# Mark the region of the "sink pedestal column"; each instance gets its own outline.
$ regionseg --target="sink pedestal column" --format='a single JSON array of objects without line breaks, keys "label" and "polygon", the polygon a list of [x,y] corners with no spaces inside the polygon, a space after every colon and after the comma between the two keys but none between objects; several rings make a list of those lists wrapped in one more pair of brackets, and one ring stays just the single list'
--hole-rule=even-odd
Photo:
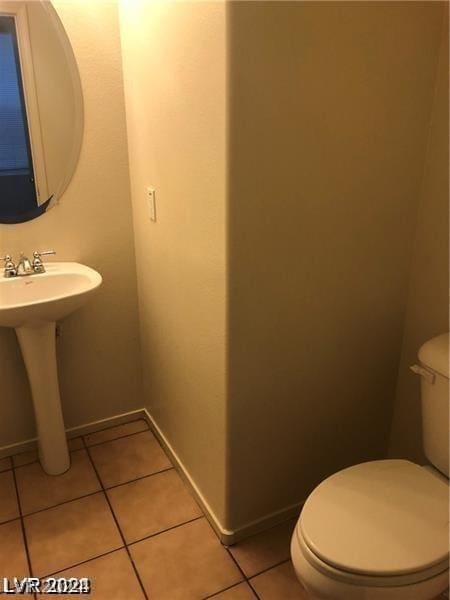
[{"label": "sink pedestal column", "polygon": [[58,475],[68,470],[70,466],[70,461],[61,406],[57,370],[55,339],[55,323],[45,323],[38,326],[26,326],[16,328],[16,332],[24,360],[29,380],[33,401],[39,444],[39,455],[42,466],[45,472],[51,475]]}]

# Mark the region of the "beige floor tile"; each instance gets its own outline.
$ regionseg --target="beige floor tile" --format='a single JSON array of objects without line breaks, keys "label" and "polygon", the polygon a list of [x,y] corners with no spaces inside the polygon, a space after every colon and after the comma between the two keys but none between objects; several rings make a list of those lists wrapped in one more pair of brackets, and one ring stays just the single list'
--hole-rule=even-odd
[{"label": "beige floor tile", "polygon": [[212,597],[211,600],[256,600],[256,597],[250,587],[247,583],[241,583]]},{"label": "beige floor tile", "polygon": [[15,467],[21,466],[35,462],[38,460],[38,454],[36,449],[32,450],[15,455],[12,458],[14,466]]},{"label": "beige floor tile", "polygon": [[10,578],[15,577],[22,578],[30,575],[27,560],[20,520],[16,520],[9,523],[6,523],[0,526],[0,569],[1,577],[6,577]]},{"label": "beige floor tile", "polygon": [[248,578],[285,560],[289,559],[290,555],[290,544],[292,533],[296,523],[296,519],[292,519],[261,533],[244,540],[229,549]]},{"label": "beige floor tile", "polygon": [[288,561],[261,574],[251,579],[250,582],[261,600],[308,600],[308,596],[296,577],[292,564]]},{"label": "beige floor tile", "polygon": [[43,576],[72,566],[80,562],[91,559],[122,546],[122,540],[118,531],[103,493],[100,493],[80,499],[25,517],[24,521],[33,572],[38,576]]},{"label": "beige floor tile", "polygon": [[[91,585],[91,592],[88,597],[93,600],[144,600],[144,596],[128,555],[125,550],[119,550],[105,556],[89,561],[71,569],[58,573],[58,577],[63,577],[68,578],[73,577],[90,579]],[[52,595],[52,598],[60,599],[67,598],[67,595]],[[44,593],[40,596],[46,596]]]},{"label": "beige floor tile", "polygon": [[71,453],[71,467],[67,472],[57,476],[46,475],[39,462],[27,465],[16,469],[16,477],[23,514],[27,514],[53,506],[100,490],[100,484],[91,463],[86,450],[79,450]]},{"label": "beige floor tile", "polygon": [[6,471],[0,474],[0,523],[2,523],[17,518],[19,515],[19,509],[13,475],[13,471]]},{"label": "beige floor tile", "polygon": [[221,545],[205,519],[201,519],[176,528],[130,546],[130,551],[149,597],[155,600],[197,600],[213,594],[242,580],[242,576],[225,549]]},{"label": "beige floor tile", "polygon": [[90,452],[98,472],[105,487],[116,485],[130,481],[170,467],[170,462],[159,445],[156,439],[150,431],[145,431],[131,436],[104,443],[90,448]]},{"label": "beige floor tile", "polygon": [[202,512],[185,487],[179,475],[173,469],[166,472],[155,475],[111,489],[108,493],[114,512],[126,541],[130,543],[201,516]]},{"label": "beige floor tile", "polygon": [[12,468],[12,462],[10,457],[5,457],[7,458],[0,459],[0,472],[2,472],[8,470]]},{"label": "beige floor tile", "polygon": [[125,436],[143,431],[148,429],[148,424],[142,419],[141,419],[106,429],[84,436],[85,441],[88,446],[99,443],[116,439]]}]

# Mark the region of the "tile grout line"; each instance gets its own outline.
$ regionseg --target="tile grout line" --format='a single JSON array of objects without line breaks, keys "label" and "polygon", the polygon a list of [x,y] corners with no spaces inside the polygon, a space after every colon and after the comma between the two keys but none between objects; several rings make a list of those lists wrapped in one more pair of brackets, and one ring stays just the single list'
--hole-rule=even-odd
[{"label": "tile grout line", "polygon": [[202,515],[189,520],[167,528],[154,533],[148,535],[131,542],[127,542],[127,546],[131,546],[141,542],[178,528],[188,524],[206,518]]},{"label": "tile grout line", "polygon": [[291,560],[292,559],[288,558],[280,561],[262,570],[257,572],[250,577],[247,578],[249,581],[273,569],[291,561]]},{"label": "tile grout line", "polygon": [[18,516],[11,519],[9,519],[5,521],[0,522],[0,527],[7,524],[11,523],[17,520],[20,520],[20,515],[18,515]]},{"label": "tile grout line", "polygon": [[81,438],[84,444],[90,461],[96,475],[103,491],[103,494],[109,507],[112,517],[115,523],[123,543],[128,556],[136,577],[140,586],[145,599],[149,600],[148,596],[139,573],[134,561],[134,560],[128,547],[126,541],[115,514],[109,498],[99,474],[89,451],[89,448],[86,444],[84,438]]},{"label": "tile grout line", "polygon": [[40,513],[57,508],[76,501],[84,499],[102,492],[101,488],[95,491],[63,501],[57,504],[53,505],[28,513],[24,514],[24,517],[28,517],[33,516]]},{"label": "tile grout line", "polygon": [[244,580],[250,588],[257,600],[260,600],[260,598],[256,591],[250,582],[249,578],[248,578],[236,559],[231,552],[231,550],[227,547],[224,548],[244,578]]},{"label": "tile grout line", "polygon": [[125,549],[125,546],[121,546],[95,556],[76,563],[70,564],[70,565],[58,570],[51,573],[40,576],[40,580],[50,577],[54,576],[87,563],[98,559],[113,553],[118,552]]},{"label": "tile grout line", "polygon": [[[116,428],[126,426],[139,421],[143,421],[146,425],[146,429],[141,430],[144,431],[149,428],[148,424],[144,417],[142,415],[140,418],[129,421],[123,423],[112,425],[99,429],[94,430],[89,433],[79,434],[70,439],[76,439],[80,437],[85,437]],[[132,434],[125,434],[128,435],[134,435]],[[117,437],[112,439],[118,439]],[[139,433],[138,431],[134,433]]]},{"label": "tile grout line", "polygon": [[[200,600],[214,600],[214,598],[223,593],[233,589],[243,584],[248,584],[248,580],[246,580],[236,583],[235,583],[212,594],[204,597]],[[251,589],[253,593],[253,588],[251,588]]]},{"label": "tile grout line", "polygon": [[238,569],[244,580],[247,581],[248,579],[245,573],[241,567],[238,562],[232,554],[228,547],[224,547],[226,552],[233,562]]},{"label": "tile grout line", "polygon": [[256,590],[249,579],[248,578],[247,583],[251,589],[253,593],[258,600],[260,600],[260,596],[258,594]]},{"label": "tile grout line", "polygon": [[211,600],[216,596],[234,588],[243,583],[247,583],[255,596],[260,600],[257,592],[253,586],[251,580],[258,576],[268,572],[277,567],[286,563],[290,562],[290,558],[286,558],[266,568],[261,571],[258,571],[249,577],[243,571],[238,562],[234,557],[229,548],[225,546],[225,550],[226,550],[244,578],[244,581],[240,581],[218,591],[213,594],[204,597],[202,600]]},{"label": "tile grout line", "polygon": [[147,474],[125,482],[106,487],[104,487],[104,489],[109,491],[110,490],[127,485],[127,484],[136,482],[152,477],[156,475],[162,474],[169,471],[174,470],[174,466],[171,466],[152,473]]},{"label": "tile grout line", "polygon": [[115,441],[117,440],[126,438],[141,434],[149,431],[153,434],[148,426],[146,427],[148,428],[128,434],[120,435],[117,437],[102,441],[90,444],[87,444],[84,438],[89,435],[93,435],[97,433],[102,433],[100,432],[106,430],[101,430],[97,432],[90,434],[80,436],[83,440],[86,447],[94,447],[105,444],[109,442]]},{"label": "tile grout line", "polygon": [[225,549],[243,576],[245,580],[258,600],[260,598],[256,590],[252,584],[251,580],[262,574],[263,574],[277,567],[286,563],[290,562],[291,558],[284,559],[262,570],[255,573],[250,576],[247,576],[241,567],[229,548],[225,546]]},{"label": "tile grout line", "polygon": [[27,561],[28,566],[31,578],[33,576],[33,572],[31,560],[29,551],[27,538],[25,526],[24,522],[24,518],[22,510],[20,496],[16,478],[15,470],[12,470],[12,474],[13,478],[16,495],[19,512],[19,517],[23,539],[23,543],[26,555]]}]

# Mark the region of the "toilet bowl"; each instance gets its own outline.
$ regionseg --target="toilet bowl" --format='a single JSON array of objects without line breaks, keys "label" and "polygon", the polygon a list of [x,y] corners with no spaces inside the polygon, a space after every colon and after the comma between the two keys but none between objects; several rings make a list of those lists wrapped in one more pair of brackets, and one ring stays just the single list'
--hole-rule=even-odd
[{"label": "toilet bowl", "polygon": [[448,486],[442,479],[425,468],[404,460],[386,460],[369,462],[345,469],[327,479],[315,489],[305,504],[291,542],[292,561],[297,574],[304,586],[314,598],[341,600],[431,600],[448,587]]},{"label": "toilet bowl", "polygon": [[415,366],[413,371],[422,375],[421,384],[425,455],[437,468],[420,466],[407,460],[382,460],[358,464],[338,472],[324,480],[310,495],[306,501],[294,532],[291,544],[291,557],[296,574],[312,598],[335,600],[432,600],[447,589],[449,584],[449,515],[448,454],[449,409],[448,386],[448,333],[425,343],[419,351],[420,366]]}]

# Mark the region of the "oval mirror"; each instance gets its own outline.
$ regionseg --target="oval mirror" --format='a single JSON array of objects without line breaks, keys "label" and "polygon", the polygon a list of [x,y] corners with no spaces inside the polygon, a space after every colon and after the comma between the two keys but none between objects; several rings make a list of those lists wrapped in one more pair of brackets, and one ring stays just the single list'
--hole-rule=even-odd
[{"label": "oval mirror", "polygon": [[24,222],[40,216],[60,199],[72,177],[78,161],[83,131],[83,105],[80,79],[74,55],[61,21],[50,2],[37,0],[23,2],[16,0],[8,1],[0,0],[0,223],[10,224]]}]

